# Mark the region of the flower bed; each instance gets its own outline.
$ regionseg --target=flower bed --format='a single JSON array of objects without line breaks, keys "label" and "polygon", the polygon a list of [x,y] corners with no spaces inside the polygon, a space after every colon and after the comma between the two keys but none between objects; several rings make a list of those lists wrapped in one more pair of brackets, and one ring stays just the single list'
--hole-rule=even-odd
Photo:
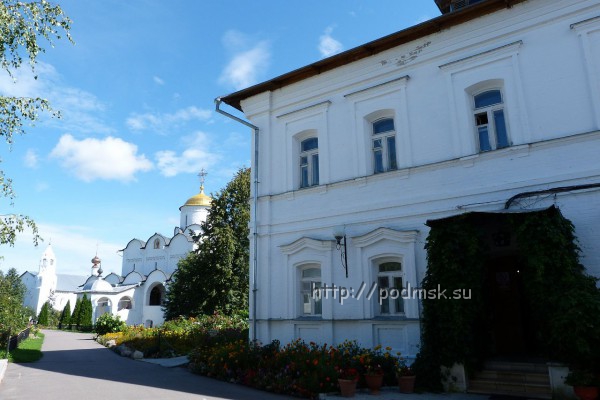
[{"label": "flower bed", "polygon": [[[381,345],[372,350],[359,347],[356,341],[347,341],[337,346],[319,345],[312,342],[308,344],[299,339],[282,347],[277,340],[265,346],[249,343],[247,339],[199,347],[190,354],[190,367],[194,372],[219,379],[242,384],[273,392],[305,397],[315,397],[319,393],[338,392],[338,378],[354,370],[363,375],[370,370],[380,371],[384,376],[384,384],[397,385],[396,372],[401,359],[391,354],[389,348],[382,352]],[[359,379],[359,385],[365,385]]]},{"label": "flower bed", "polygon": [[247,337],[247,322],[241,318],[215,314],[196,318],[180,319],[165,322],[160,328],[147,328],[141,325],[125,327],[122,332],[110,333],[97,337],[98,343],[105,344],[112,339],[118,345],[124,344],[129,348],[143,352],[145,357],[170,357],[187,354],[196,348],[210,346],[238,340]]}]

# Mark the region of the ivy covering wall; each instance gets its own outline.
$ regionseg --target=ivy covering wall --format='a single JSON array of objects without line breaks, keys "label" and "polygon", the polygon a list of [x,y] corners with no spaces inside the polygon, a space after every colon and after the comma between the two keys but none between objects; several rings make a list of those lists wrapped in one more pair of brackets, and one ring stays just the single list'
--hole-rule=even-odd
[{"label": "ivy covering wall", "polygon": [[579,252],[572,223],[562,216],[558,208],[552,207],[546,210],[511,214],[469,213],[427,223],[431,228],[426,244],[428,267],[422,286],[426,291],[441,287],[449,293],[456,289],[471,289],[471,299],[424,299],[421,320],[421,347],[415,365],[418,386],[430,390],[442,390],[441,366],[451,367],[454,363],[463,364],[468,372],[480,368],[489,350],[491,316],[485,284],[490,251],[484,228],[486,221],[501,219],[504,226],[509,228],[517,242],[515,253],[521,267],[525,302],[531,313],[530,330],[534,332],[537,351],[547,359],[598,370],[600,363],[600,292],[596,285],[597,279],[587,275],[579,261]]}]

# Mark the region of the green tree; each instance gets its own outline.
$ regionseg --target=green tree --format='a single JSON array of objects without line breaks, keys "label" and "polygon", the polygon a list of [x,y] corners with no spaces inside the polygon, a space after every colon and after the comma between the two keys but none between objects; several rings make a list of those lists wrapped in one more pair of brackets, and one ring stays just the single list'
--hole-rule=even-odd
[{"label": "green tree", "polygon": [[26,289],[19,276],[16,269],[12,268],[5,274],[0,270],[0,348],[3,349],[6,343],[5,341],[8,337],[9,332],[15,333],[26,327],[28,320],[28,309],[22,306]]},{"label": "green tree", "polygon": [[211,314],[218,311],[228,315],[246,311],[248,307],[249,267],[249,231],[248,226],[250,214],[250,168],[239,169],[234,177],[221,192],[214,195],[206,220],[201,226],[201,233],[193,238],[198,245],[198,249],[180,261],[173,281],[169,286],[164,308],[166,318],[171,319],[181,316],[193,316],[201,314]]},{"label": "green tree", "polygon": [[81,301],[80,310],[78,324],[78,329],[85,330],[91,330],[93,325],[92,318],[93,314],[93,310],[91,300],[87,298],[85,293]]},{"label": "green tree", "polygon": [[48,326],[49,324],[49,310],[51,306],[48,302],[45,302],[42,307],[38,316],[38,324],[42,326]]},{"label": "green tree", "polygon": [[81,299],[77,297],[76,301],[71,318],[70,319],[70,325],[73,326],[77,327],[79,325],[81,310]]},{"label": "green tree", "polygon": [[69,327],[71,318],[71,310],[70,301],[69,299],[62,311],[59,322],[59,328],[62,329]]},{"label": "green tree", "polygon": [[[34,71],[38,55],[45,50],[40,44],[45,39],[51,46],[55,39],[60,40],[63,33],[71,42],[70,31],[71,22],[58,5],[54,5],[45,0],[26,2],[14,0],[3,0],[0,4],[0,67],[14,79],[14,74],[21,66],[24,56],[28,58],[31,69]],[[33,98],[28,97],[0,96],[0,134],[11,147],[15,135],[24,134],[24,121],[33,122],[39,118],[39,112],[50,111],[55,117],[59,114],[51,109],[48,100],[39,97]],[[25,215],[6,213],[0,210],[0,244],[6,244],[13,245],[17,234],[27,228],[33,231],[35,245],[39,239],[37,227],[32,219]],[[12,182],[0,168],[0,197],[6,198],[12,206],[15,195],[12,188]]]}]

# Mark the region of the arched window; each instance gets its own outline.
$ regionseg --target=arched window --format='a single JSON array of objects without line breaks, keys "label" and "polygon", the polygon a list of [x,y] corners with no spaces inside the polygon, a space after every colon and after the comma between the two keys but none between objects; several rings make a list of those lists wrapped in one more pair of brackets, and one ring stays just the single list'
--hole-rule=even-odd
[{"label": "arched window", "polygon": [[476,130],[479,143],[479,151],[484,152],[492,150],[504,148],[510,146],[507,129],[504,110],[504,105],[501,89],[492,89],[473,95],[474,115]]},{"label": "arched window", "polygon": [[118,311],[125,309],[130,310],[128,309],[132,309],[132,302],[131,298],[127,297],[123,297],[119,300],[118,307]]},{"label": "arched window", "polygon": [[96,310],[96,317],[98,317],[106,313],[112,312],[111,311],[111,307],[110,300],[107,298],[102,298],[98,300]]},{"label": "arched window", "polygon": [[157,237],[154,241],[154,249],[159,249],[160,247],[160,241]]},{"label": "arched window", "polygon": [[300,270],[300,290],[302,309],[301,314],[307,316],[317,316],[322,314],[322,294],[320,289],[321,287],[321,268],[317,265],[311,265]]},{"label": "arched window", "polygon": [[164,288],[162,285],[158,285],[151,289],[151,290],[149,298],[149,305],[154,306],[158,306],[162,305],[164,293]]},{"label": "arched window", "polygon": [[399,167],[397,166],[396,147],[396,138],[394,122],[393,118],[383,118],[372,122],[372,143],[374,174],[395,170]]},{"label": "arched window", "polygon": [[397,261],[386,261],[376,264],[377,282],[379,291],[378,306],[378,314],[383,315],[395,315],[404,313],[404,307],[402,295],[403,285],[403,277],[402,264]]},{"label": "arched window", "polygon": [[302,188],[319,185],[319,166],[318,143],[318,137],[312,137],[301,141],[300,146],[300,187]]}]

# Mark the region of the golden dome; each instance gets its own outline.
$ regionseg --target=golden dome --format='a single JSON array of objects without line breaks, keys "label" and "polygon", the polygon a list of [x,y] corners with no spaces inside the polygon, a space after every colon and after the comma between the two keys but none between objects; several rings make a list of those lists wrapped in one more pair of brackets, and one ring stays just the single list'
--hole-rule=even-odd
[{"label": "golden dome", "polygon": [[200,188],[200,193],[193,196],[188,199],[182,207],[187,206],[201,206],[210,207],[212,200],[213,199],[205,194],[204,193],[204,188],[202,185]]}]

